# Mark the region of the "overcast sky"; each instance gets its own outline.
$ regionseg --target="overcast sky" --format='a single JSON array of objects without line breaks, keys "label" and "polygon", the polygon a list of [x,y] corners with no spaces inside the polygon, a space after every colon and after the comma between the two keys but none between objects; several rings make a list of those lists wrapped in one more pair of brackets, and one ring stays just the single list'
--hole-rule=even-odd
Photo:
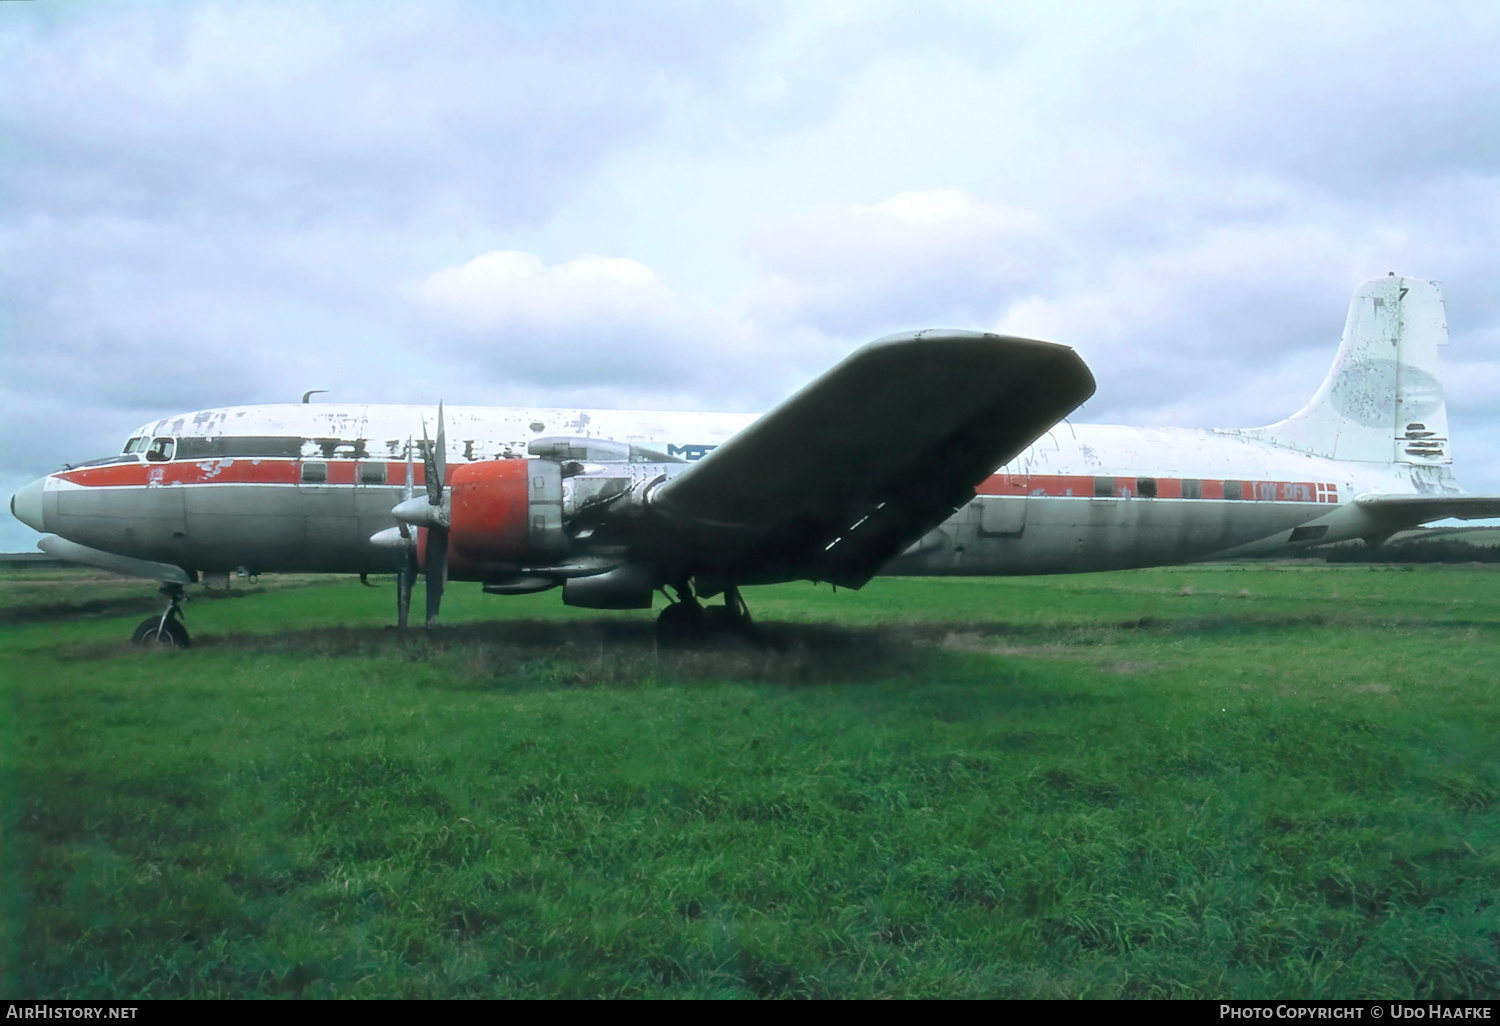
[{"label": "overcast sky", "polygon": [[[0,458],[4,494],[59,465],[117,451],[132,427],[160,415],[221,405],[295,400],[306,388],[330,388],[329,400],[762,411],[859,344],[892,331],[934,326],[1005,330],[1076,346],[1100,385],[1076,421],[1244,427],[1281,419],[1312,395],[1332,360],[1354,285],[1389,270],[1443,281],[1453,345],[1444,353],[1456,473],[1471,490],[1500,491],[1500,6],[1383,4],[745,3],[53,3],[0,3],[0,428],[11,441]],[[30,549],[35,535],[5,516],[0,549]]]}]

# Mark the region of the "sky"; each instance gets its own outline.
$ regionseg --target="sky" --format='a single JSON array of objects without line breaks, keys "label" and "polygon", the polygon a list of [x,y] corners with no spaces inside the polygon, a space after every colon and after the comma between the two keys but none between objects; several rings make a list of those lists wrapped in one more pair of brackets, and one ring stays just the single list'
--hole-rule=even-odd
[{"label": "sky", "polygon": [[[116,452],[134,427],[163,415],[217,406],[290,401],[317,387],[332,401],[763,411],[869,339],[926,326],[994,330],[1066,343],[1084,355],[1100,386],[1074,421],[1226,428],[1271,423],[1300,408],[1328,371],[1356,283],[1388,271],[1442,281],[1452,342],[1443,355],[1456,474],[1473,491],[1500,492],[1500,60],[1500,7],[1492,3],[1060,3],[644,2],[68,3],[0,3],[0,363],[0,488],[6,493],[64,464]],[[0,551],[31,549],[35,533],[0,517]]]}]

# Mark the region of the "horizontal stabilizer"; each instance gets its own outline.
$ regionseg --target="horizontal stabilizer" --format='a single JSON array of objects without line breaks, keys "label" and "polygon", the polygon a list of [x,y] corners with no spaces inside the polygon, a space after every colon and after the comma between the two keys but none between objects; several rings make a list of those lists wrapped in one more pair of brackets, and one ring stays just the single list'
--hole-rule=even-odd
[{"label": "horizontal stabilizer", "polygon": [[1316,519],[1249,544],[1238,546],[1217,554],[1217,558],[1253,557],[1280,554],[1288,547],[1309,547],[1362,539],[1369,545],[1377,546],[1396,533],[1438,520],[1452,518],[1468,520],[1500,517],[1500,496],[1481,496],[1462,494],[1439,495],[1366,493]]},{"label": "horizontal stabilizer", "polygon": [[1355,501],[1358,506],[1384,520],[1396,521],[1413,526],[1441,519],[1452,518],[1470,520],[1500,517],[1500,496],[1460,495],[1441,496],[1400,494],[1393,495],[1372,493],[1358,496]]},{"label": "horizontal stabilizer", "polygon": [[1072,349],[1057,344],[976,332],[934,330],[889,337],[867,345],[659,488],[650,503],[672,528],[663,544],[683,566],[740,580],[806,577],[859,588],[884,564],[972,498],[977,485],[1091,395],[1095,386],[1088,368]]}]

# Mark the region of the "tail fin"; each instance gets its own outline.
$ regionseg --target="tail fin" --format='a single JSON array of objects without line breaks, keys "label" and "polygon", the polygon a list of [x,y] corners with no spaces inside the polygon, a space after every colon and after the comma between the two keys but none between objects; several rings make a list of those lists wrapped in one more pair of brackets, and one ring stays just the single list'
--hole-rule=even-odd
[{"label": "tail fin", "polygon": [[1440,287],[1436,281],[1390,275],[1362,282],[1353,296],[1340,348],[1326,380],[1306,407],[1283,422],[1247,431],[1243,434],[1294,449],[1336,459],[1424,465],[1450,465],[1447,417],[1437,346],[1448,344],[1446,318]]}]

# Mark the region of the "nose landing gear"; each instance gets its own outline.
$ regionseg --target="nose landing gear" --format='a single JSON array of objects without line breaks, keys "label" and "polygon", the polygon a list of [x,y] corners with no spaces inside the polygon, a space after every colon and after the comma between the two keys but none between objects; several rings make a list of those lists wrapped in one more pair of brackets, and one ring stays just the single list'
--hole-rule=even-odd
[{"label": "nose landing gear", "polygon": [[166,600],[166,607],[160,615],[150,617],[140,623],[130,639],[137,644],[176,648],[186,648],[190,646],[190,639],[187,631],[180,621],[182,615],[181,602],[185,596],[184,587],[179,584],[168,583],[161,586],[160,593]]}]

